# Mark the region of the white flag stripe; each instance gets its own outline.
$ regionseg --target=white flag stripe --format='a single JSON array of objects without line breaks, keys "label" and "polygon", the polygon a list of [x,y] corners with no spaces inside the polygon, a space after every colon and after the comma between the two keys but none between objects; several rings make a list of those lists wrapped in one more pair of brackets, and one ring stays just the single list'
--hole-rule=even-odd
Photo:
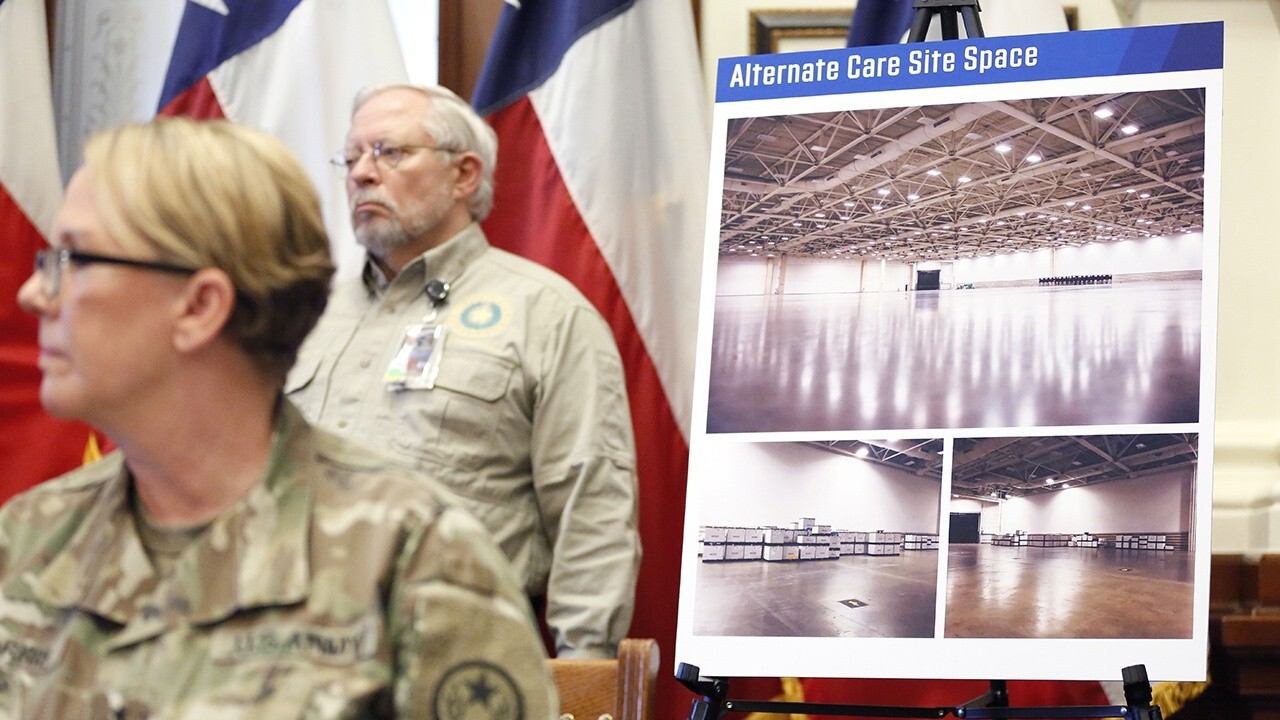
[{"label": "white flag stripe", "polygon": [[359,89],[372,84],[407,82],[407,72],[386,2],[336,3],[304,0],[275,34],[226,62],[209,74],[210,82],[227,118],[263,129],[282,139],[296,154],[320,192],[326,223],[341,278],[356,274],[363,259],[363,249],[356,244],[351,230],[343,181],[328,165],[328,158],[342,147],[349,124],[352,97]]},{"label": "white flag stripe", "polygon": [[7,0],[0,4],[0,129],[0,182],[38,230],[48,236],[62,198],[62,187],[57,162],[57,152],[54,125],[43,0]]},{"label": "white flag stripe", "polygon": [[[691,23],[670,24],[670,18],[690,15],[685,0],[638,0],[629,10],[587,34],[569,50],[554,76],[529,94],[567,188],[618,283],[662,383],[675,419],[686,439],[689,434],[701,256],[706,202],[706,176],[709,151],[706,109]],[[608,108],[609,117],[601,118],[601,108]]]}]

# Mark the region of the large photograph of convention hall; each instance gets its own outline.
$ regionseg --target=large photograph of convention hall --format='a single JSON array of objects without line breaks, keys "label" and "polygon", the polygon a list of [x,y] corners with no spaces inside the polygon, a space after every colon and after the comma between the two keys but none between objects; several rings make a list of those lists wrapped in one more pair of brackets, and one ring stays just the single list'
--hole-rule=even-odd
[{"label": "large photograph of convention hall", "polygon": [[1204,221],[1205,91],[1194,88],[730,119],[726,141],[706,430],[711,433],[1192,423],[1199,419],[1206,244]]}]

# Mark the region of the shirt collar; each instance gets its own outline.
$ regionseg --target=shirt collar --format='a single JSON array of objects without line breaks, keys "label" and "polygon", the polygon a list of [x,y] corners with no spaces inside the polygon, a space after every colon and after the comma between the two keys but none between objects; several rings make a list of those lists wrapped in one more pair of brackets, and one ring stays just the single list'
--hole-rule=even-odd
[{"label": "shirt collar", "polygon": [[489,248],[489,244],[478,223],[473,222],[444,243],[423,253],[406,264],[395,278],[388,279],[380,266],[367,254],[361,277],[370,296],[380,296],[391,288],[410,285],[424,292],[427,283],[437,278],[453,284],[470,263]]}]

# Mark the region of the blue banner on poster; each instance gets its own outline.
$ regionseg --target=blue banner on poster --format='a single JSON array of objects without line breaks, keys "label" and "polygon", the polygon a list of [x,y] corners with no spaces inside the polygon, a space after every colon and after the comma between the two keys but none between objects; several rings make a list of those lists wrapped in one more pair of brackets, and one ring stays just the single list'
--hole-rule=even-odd
[{"label": "blue banner on poster", "polygon": [[1223,68],[1223,23],[1205,23],[998,37],[727,58],[720,60],[717,78],[716,102],[726,102],[963,85],[987,84],[1215,69]]}]

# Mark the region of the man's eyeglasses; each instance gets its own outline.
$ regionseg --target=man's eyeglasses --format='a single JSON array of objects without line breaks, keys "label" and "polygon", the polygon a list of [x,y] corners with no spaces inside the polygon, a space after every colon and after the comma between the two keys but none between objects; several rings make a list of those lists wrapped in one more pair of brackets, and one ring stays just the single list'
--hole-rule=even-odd
[{"label": "man's eyeglasses", "polygon": [[72,263],[81,264],[104,263],[179,274],[194,274],[196,269],[155,261],[102,255],[60,248],[49,248],[35,252],[34,271],[40,275],[45,296],[51,299],[59,294],[62,275],[65,268]]},{"label": "man's eyeglasses", "polygon": [[366,150],[359,151],[353,150],[344,150],[337,153],[330,159],[330,163],[338,170],[343,173],[349,173],[366,153],[370,154],[374,162],[380,169],[385,170],[393,169],[410,153],[420,150],[430,150],[448,153],[455,153],[460,151],[447,147],[419,144],[410,144],[396,145],[379,142],[375,142]]}]

